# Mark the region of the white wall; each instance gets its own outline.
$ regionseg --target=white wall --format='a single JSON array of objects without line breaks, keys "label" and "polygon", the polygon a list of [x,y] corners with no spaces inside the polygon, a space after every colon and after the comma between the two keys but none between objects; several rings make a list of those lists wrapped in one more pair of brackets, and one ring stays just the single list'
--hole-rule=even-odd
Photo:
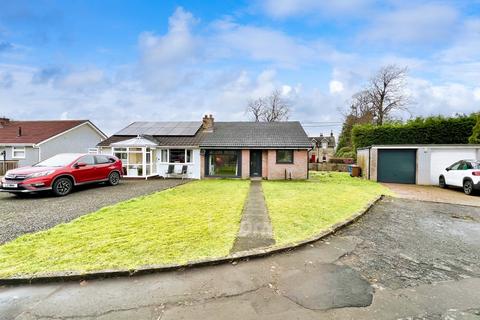
[{"label": "white wall", "polygon": [[457,161],[464,159],[478,159],[480,148],[468,148],[442,149],[430,149],[430,184],[438,185],[438,180],[440,175],[444,169]]},{"label": "white wall", "polygon": [[[200,167],[201,163],[200,158],[200,149],[193,149],[193,162],[188,164],[181,164],[182,163],[175,164],[175,172],[181,172],[182,166],[187,165],[188,167],[187,174],[187,178],[194,179],[200,179]],[[161,154],[160,149],[157,149],[157,172],[159,176],[164,176],[168,169],[169,163],[161,163],[160,160]]]}]

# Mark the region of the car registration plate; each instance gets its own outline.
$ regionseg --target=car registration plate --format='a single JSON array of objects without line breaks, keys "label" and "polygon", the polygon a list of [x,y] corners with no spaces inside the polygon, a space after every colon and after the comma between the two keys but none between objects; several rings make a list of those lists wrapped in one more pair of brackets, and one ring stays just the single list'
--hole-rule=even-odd
[{"label": "car registration plate", "polygon": [[17,188],[18,186],[18,184],[10,184],[4,183],[2,186],[5,188]]}]

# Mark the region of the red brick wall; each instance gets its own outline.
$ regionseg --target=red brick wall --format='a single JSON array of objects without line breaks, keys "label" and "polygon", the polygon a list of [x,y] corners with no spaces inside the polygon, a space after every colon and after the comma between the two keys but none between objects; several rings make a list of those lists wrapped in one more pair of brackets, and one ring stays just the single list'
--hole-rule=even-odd
[{"label": "red brick wall", "polygon": [[308,153],[307,150],[294,150],[294,164],[276,164],[276,150],[268,150],[267,159],[267,168],[268,166],[267,178],[270,180],[285,179],[285,170],[287,170],[287,177],[291,175],[292,179],[307,179],[307,174],[308,162],[307,157]]},{"label": "red brick wall", "polygon": [[242,179],[248,179],[250,175],[250,150],[246,149],[242,150],[241,151],[241,160],[242,162],[241,167]]}]

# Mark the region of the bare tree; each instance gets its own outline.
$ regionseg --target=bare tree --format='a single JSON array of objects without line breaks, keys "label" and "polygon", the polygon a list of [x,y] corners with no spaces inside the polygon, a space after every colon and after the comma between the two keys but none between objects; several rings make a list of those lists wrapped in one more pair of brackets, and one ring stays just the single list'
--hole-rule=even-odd
[{"label": "bare tree", "polygon": [[366,90],[370,106],[375,118],[375,123],[378,125],[382,125],[386,119],[388,119],[394,111],[408,111],[407,104],[408,106],[409,98],[405,92],[407,68],[401,68],[395,65],[388,65],[381,68],[374,77],[372,77]]},{"label": "bare tree", "polygon": [[257,122],[261,121],[263,114],[264,110],[265,102],[263,98],[259,98],[259,99],[249,101],[246,112],[248,113],[255,122]]},{"label": "bare tree", "polygon": [[283,121],[288,120],[289,115],[290,111],[290,107],[288,102],[281,94],[280,90],[275,90],[268,96],[259,98],[255,100],[249,102],[247,108],[247,113],[249,113],[254,121],[271,122]]}]

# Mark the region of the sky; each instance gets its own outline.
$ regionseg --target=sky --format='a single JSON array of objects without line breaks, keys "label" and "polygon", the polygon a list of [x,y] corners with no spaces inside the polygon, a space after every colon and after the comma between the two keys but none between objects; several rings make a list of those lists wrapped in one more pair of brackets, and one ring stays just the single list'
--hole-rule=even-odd
[{"label": "sky", "polygon": [[397,114],[403,118],[441,114],[446,116],[480,111],[480,1],[347,0],[325,1],[303,0],[227,1],[124,1],[108,0],[96,1],[0,0],[0,115],[19,120],[38,119],[89,119],[108,134],[112,134],[133,121],[200,120],[203,114],[213,114],[217,121],[249,120],[245,110],[248,102],[278,89],[291,106],[290,120],[302,121],[310,135],[339,131],[342,118],[341,110],[345,109],[352,94],[362,89],[376,70],[385,65],[392,64],[408,68],[407,91],[411,99],[410,114]]}]

